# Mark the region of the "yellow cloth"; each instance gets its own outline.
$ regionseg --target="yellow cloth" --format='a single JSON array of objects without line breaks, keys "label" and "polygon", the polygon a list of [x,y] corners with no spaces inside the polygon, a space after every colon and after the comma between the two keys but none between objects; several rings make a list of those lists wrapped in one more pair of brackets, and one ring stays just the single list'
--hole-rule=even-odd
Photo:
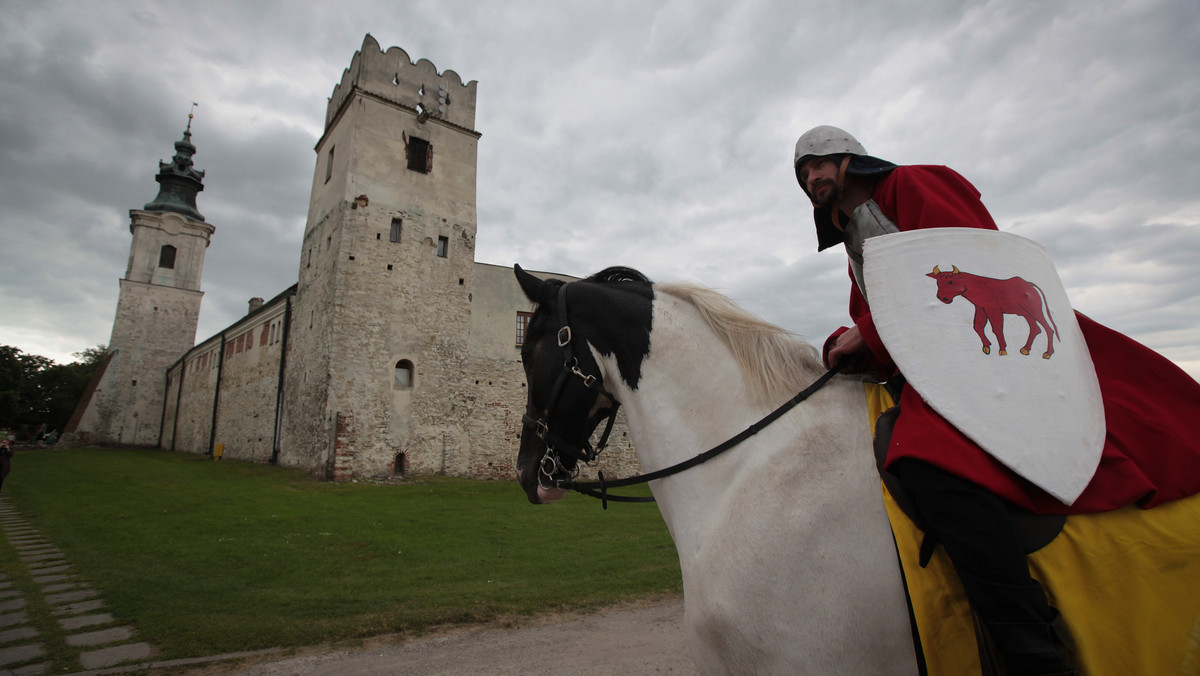
[{"label": "yellow cloth", "polygon": [[[1076,662],[1084,676],[1127,676],[1131,675],[1200,676],[1200,494],[1148,510],[1133,506],[1110,512],[1070,516],[1057,539],[1028,557],[1032,574],[1045,588],[1051,604],[1062,612],[1076,645]],[[958,676],[981,673],[971,616],[963,590],[943,549],[938,547],[927,568],[919,568],[918,553],[922,535],[884,489],[883,494],[903,567],[930,676]],[[895,404],[882,386],[866,385],[872,432],[877,414]]]}]

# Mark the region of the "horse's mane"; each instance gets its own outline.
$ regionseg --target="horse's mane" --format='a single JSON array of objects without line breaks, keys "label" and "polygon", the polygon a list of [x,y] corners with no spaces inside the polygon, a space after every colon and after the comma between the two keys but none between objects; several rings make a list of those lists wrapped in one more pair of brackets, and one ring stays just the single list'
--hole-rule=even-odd
[{"label": "horse's mane", "polygon": [[632,268],[621,266],[612,266],[598,272],[590,276],[582,281],[591,282],[604,283],[627,282],[635,282],[652,283],[651,280],[638,270]]},{"label": "horse's mane", "polygon": [[742,308],[727,297],[709,288],[689,282],[655,284],[655,290],[678,298],[694,306],[717,336],[730,347],[741,370],[748,392],[759,403],[773,404],[789,398],[808,385],[823,369],[817,349],[788,331],[763,320]]}]

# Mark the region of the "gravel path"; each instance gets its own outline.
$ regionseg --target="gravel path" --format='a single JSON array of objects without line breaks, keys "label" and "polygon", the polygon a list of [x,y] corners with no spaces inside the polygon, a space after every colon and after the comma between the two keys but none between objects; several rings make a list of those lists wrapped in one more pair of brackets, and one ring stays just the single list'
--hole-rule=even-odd
[{"label": "gravel path", "polygon": [[697,672],[687,651],[682,627],[683,601],[673,601],[640,607],[612,609],[590,614],[572,614],[548,623],[512,629],[495,626],[462,629],[435,636],[399,642],[380,640],[360,649],[295,656],[214,673],[230,673],[248,676],[361,676],[379,674],[450,675],[477,674],[537,676],[548,675],[674,674],[680,676],[694,676]]}]

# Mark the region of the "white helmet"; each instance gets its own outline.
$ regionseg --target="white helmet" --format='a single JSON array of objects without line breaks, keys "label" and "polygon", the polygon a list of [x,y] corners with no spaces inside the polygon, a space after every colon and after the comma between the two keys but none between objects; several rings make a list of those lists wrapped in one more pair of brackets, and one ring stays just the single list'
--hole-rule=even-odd
[{"label": "white helmet", "polygon": [[813,128],[801,135],[796,144],[793,164],[797,169],[802,161],[810,157],[845,154],[866,156],[867,152],[864,146],[851,135],[842,129],[827,125],[821,125]]}]

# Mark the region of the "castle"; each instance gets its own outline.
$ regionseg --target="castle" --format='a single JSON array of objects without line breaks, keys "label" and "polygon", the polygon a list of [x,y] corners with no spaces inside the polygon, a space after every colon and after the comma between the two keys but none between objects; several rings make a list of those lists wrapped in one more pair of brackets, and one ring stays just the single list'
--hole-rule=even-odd
[{"label": "castle", "polygon": [[[296,467],[335,481],[414,474],[442,474],[478,478],[511,478],[525,404],[525,380],[518,353],[531,308],[507,267],[475,262],[477,145],[481,136],[475,129],[476,85],[423,59],[414,63],[398,46],[384,52],[369,34],[328,101],[324,132],[319,141],[297,283],[269,300],[251,299],[248,314],[217,334],[195,344],[205,250],[216,229],[205,221],[195,205],[204,174],[193,167],[190,122],[171,162],[160,163],[158,198],[130,214],[133,240],[107,354],[65,432],[62,443],[146,446]],[[624,432],[615,434],[604,464],[616,474],[637,471],[632,451]]]}]

